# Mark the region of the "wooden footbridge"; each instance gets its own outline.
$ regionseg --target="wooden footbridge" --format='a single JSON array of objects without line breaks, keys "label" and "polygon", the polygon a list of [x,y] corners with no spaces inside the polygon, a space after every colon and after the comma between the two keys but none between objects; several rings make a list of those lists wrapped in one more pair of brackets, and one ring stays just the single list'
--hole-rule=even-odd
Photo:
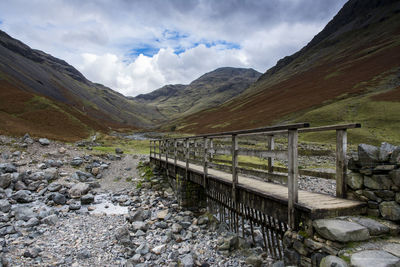
[{"label": "wooden footbridge", "polygon": [[[254,241],[256,229],[261,232],[264,246],[272,256],[278,258],[282,258],[282,239],[286,230],[302,228],[306,231],[312,232],[311,223],[313,219],[364,213],[366,208],[364,203],[352,200],[346,199],[347,162],[346,157],[348,129],[361,127],[360,124],[348,124],[310,128],[308,123],[293,124],[219,133],[177,138],[166,138],[158,140],[152,140],[150,146],[150,162],[165,172],[167,176],[179,183],[190,183],[198,186],[197,194],[204,194],[208,209],[218,216],[221,221],[225,221],[233,231],[244,234],[250,232]],[[328,173],[299,169],[298,164],[298,135],[303,133],[320,132],[323,131],[336,131],[336,173]],[[321,177],[336,180],[336,196],[310,192],[303,190],[298,190],[298,175],[303,175]],[[255,162],[239,162],[239,155],[246,156],[250,159],[262,158],[267,164],[262,164]],[[274,160],[281,166],[274,166]],[[181,190],[180,194],[188,194]],[[191,195],[197,199],[202,197]],[[245,225],[250,225],[249,230]]]}]

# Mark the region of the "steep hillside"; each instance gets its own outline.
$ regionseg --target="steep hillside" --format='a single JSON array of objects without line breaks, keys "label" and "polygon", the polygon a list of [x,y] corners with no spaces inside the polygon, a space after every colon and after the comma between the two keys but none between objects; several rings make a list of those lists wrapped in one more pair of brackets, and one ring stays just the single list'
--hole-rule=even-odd
[{"label": "steep hillside", "polygon": [[140,95],[134,99],[139,102],[145,103],[155,107],[164,115],[168,118],[175,118],[190,114],[205,109],[215,107],[229,100],[243,92],[253,83],[258,79],[261,74],[253,69],[234,68],[226,67],[217,69],[203,75],[188,85],[167,85],[148,94]]},{"label": "steep hillside", "polygon": [[[292,121],[307,121],[315,125],[319,125],[355,121],[363,123],[363,129],[352,131],[352,136],[355,140],[376,142],[384,139],[398,143],[400,142],[400,96],[400,2],[392,0],[350,0],[324,29],[305,47],[293,55],[280,60],[275,67],[270,69],[252,86],[239,96],[217,108],[200,112],[174,122],[178,129],[185,132],[196,132],[200,133],[247,128]],[[322,139],[326,137],[320,134],[316,136],[309,136],[310,140]]]},{"label": "steep hillside", "polygon": [[[21,42],[0,31],[0,84],[2,88],[2,96],[0,105],[4,108],[0,109],[3,118],[8,117],[8,121],[14,121],[14,128],[24,128],[28,133],[30,128],[26,126],[32,124],[28,118],[23,118],[29,110],[24,110],[24,115],[12,112],[8,109],[9,103],[13,103],[21,108],[29,105],[32,98],[38,97],[47,103],[43,109],[37,108],[45,113],[47,107],[56,105],[67,118],[69,122],[78,122],[81,134],[89,129],[96,130],[95,125],[103,125],[99,128],[116,127],[148,126],[153,123],[158,123],[162,118],[161,114],[154,108],[127,98],[120,94],[104,86],[90,82],[78,71],[64,61],[51,56],[41,51],[32,49]],[[48,115],[42,118],[47,124],[55,126],[48,129],[50,135],[60,133],[62,138],[63,130],[56,128],[60,119],[55,115]],[[13,133],[14,129],[2,126],[0,131]],[[33,114],[28,116],[35,117]],[[11,119],[18,118],[18,120]]]}]

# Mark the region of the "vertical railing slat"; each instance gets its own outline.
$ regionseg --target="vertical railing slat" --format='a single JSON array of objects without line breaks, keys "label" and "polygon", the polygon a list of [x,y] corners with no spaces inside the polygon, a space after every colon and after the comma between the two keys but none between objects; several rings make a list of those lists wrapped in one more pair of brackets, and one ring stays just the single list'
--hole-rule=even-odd
[{"label": "vertical railing slat", "polygon": [[236,201],[236,189],[238,181],[238,175],[237,171],[238,163],[238,144],[237,135],[232,135],[232,198],[235,203]]},{"label": "vertical railing slat", "polygon": [[346,192],[347,186],[346,182],[347,178],[347,162],[346,158],[347,146],[347,133],[346,129],[342,130],[336,130],[336,195],[337,197],[346,198]]}]

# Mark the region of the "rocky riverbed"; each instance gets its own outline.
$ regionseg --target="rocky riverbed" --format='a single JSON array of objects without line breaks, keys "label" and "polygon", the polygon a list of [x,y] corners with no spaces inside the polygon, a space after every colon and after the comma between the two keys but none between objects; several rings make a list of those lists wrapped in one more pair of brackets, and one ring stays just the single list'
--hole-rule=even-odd
[{"label": "rocky riverbed", "polygon": [[116,150],[116,153],[97,155],[90,150],[90,143],[67,144],[41,139],[35,140],[27,135],[21,139],[0,136],[0,236],[1,266],[190,266],[268,266],[274,261],[261,249],[262,241],[259,237],[254,245],[250,239],[242,239],[229,232],[228,227],[203,210],[196,214],[179,207],[171,189],[161,177],[153,176],[150,180],[141,178],[140,173],[136,168],[139,162],[148,160],[146,155],[124,155],[122,150]]}]

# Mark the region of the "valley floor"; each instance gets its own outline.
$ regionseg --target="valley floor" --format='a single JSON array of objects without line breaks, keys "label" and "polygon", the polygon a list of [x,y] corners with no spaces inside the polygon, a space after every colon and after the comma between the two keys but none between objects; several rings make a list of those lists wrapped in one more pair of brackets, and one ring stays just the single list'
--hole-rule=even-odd
[{"label": "valley floor", "polygon": [[258,266],[268,266],[273,262],[263,250],[261,234],[252,246],[250,239],[240,243],[234,241],[236,237],[231,234],[224,223],[219,223],[207,214],[197,214],[180,209],[171,190],[160,177],[155,176],[144,178],[141,173],[147,171],[136,167],[148,159],[148,155],[105,153],[99,153],[91,148],[94,144],[90,142],[74,144],[69,144],[43,140],[34,140],[28,136],[21,139],[0,136],[0,234],[1,266],[179,266],[247,266],[251,264]]}]

